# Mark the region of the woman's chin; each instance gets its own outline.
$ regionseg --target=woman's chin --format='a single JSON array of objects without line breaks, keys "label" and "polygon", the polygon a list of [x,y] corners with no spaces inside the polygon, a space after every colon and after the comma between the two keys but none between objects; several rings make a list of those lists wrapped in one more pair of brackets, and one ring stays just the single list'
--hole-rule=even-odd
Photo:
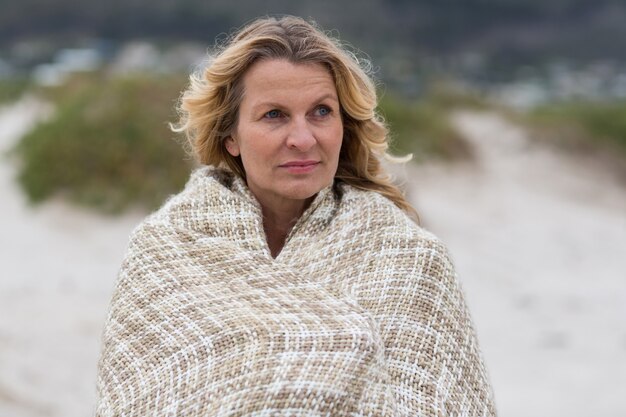
[{"label": "woman's chin", "polygon": [[300,183],[290,184],[284,187],[281,191],[282,196],[286,198],[297,200],[304,200],[309,199],[313,197],[319,192],[326,187],[332,183],[332,180],[327,182],[305,183]]},{"label": "woman's chin", "polygon": [[252,192],[262,204],[272,204],[272,200],[307,200],[312,198],[323,189],[332,184],[333,177],[309,176],[293,176],[289,177],[274,177],[273,181],[266,181],[260,184],[248,176],[248,186]]}]

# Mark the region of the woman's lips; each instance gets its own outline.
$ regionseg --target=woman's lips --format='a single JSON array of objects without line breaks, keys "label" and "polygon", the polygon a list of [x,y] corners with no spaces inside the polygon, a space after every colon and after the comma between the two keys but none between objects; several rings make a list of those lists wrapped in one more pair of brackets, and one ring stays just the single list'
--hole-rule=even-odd
[{"label": "woman's lips", "polygon": [[302,174],[312,172],[320,163],[320,161],[310,160],[304,160],[302,161],[290,161],[278,166],[285,169],[290,173],[297,174]]}]

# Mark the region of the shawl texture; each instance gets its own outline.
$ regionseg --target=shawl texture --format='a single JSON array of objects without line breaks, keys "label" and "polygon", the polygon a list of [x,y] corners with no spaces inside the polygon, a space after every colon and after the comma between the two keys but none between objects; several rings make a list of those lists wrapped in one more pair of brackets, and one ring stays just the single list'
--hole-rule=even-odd
[{"label": "shawl texture", "polygon": [[274,260],[270,254],[263,229],[261,208],[242,180],[227,171],[204,167],[194,172],[186,188],[135,228],[117,281],[103,335],[103,346],[98,368],[96,416],[316,416],[341,417],[492,416],[496,414],[491,389],[468,310],[447,248],[436,236],[416,225],[390,201],[375,192],[361,191],[340,183],[321,190],[291,231],[281,252]]}]

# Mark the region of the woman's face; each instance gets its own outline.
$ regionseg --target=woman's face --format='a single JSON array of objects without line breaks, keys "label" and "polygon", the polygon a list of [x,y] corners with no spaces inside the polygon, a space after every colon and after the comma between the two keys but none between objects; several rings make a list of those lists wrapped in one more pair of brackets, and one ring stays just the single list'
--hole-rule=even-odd
[{"label": "woman's face", "polygon": [[333,78],[327,69],[320,64],[293,64],[285,60],[272,59],[260,61],[252,65],[243,77],[244,93],[240,107],[237,125],[233,134],[226,142],[226,148],[232,156],[241,156],[249,188],[262,205],[283,204],[287,200],[307,200],[325,187],[331,184],[336,173],[343,136],[343,128],[339,101]]}]

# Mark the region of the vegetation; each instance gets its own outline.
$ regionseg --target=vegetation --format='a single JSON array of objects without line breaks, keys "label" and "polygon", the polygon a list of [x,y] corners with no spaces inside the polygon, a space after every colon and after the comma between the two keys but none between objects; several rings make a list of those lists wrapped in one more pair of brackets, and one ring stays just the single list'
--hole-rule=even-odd
[{"label": "vegetation", "polygon": [[20,78],[15,77],[10,79],[0,79],[0,105],[6,103],[12,102],[18,99],[27,89],[29,85],[29,81],[26,77]]},{"label": "vegetation", "polygon": [[614,146],[626,155],[626,101],[597,102],[585,101],[574,101],[562,103],[551,104],[538,107],[531,112],[526,119],[531,125],[548,132],[559,140],[565,145],[576,146],[585,145],[585,142],[601,146]]},{"label": "vegetation", "polygon": [[57,105],[55,114],[50,120],[39,125],[22,139],[15,151],[23,161],[18,179],[33,202],[41,201],[54,194],[61,193],[76,202],[110,212],[120,211],[132,203],[138,203],[148,208],[155,208],[169,195],[181,189],[188,176],[191,162],[167,125],[167,121],[175,121],[174,105],[185,82],[185,78],[145,77],[111,79],[99,73],[74,78],[67,86],[42,92]]},{"label": "vegetation", "polygon": [[464,140],[451,124],[449,118],[450,112],[458,107],[483,109],[488,106],[483,99],[473,94],[458,91],[443,83],[435,83],[424,96],[416,100],[402,99],[395,95],[387,95],[382,98],[379,109],[389,125],[391,133],[391,149],[393,153],[401,155],[412,153],[414,161],[419,162],[433,157],[450,160],[467,158],[472,152]]},{"label": "vegetation", "polygon": [[[496,2],[487,0],[443,1],[376,0],[310,3],[276,0],[268,6],[265,2],[216,0],[209,2],[198,0],[149,0],[99,2],[95,0],[60,0],[53,2],[0,0],[0,59],[10,63],[15,71],[28,71],[36,65],[50,61],[58,45],[95,47],[106,57],[123,41],[136,38],[172,42],[195,40],[207,45],[258,15],[288,13],[316,19],[325,29],[339,29],[331,33],[371,54],[374,63],[390,62],[379,69],[377,76],[391,85],[396,82],[399,94],[386,93],[379,107],[392,132],[392,154],[412,153],[417,163],[433,156],[448,159],[468,157],[470,150],[448,121],[448,112],[456,106],[484,108],[482,98],[437,85],[418,100],[400,96],[404,90],[407,96],[420,89],[423,79],[419,71],[443,73],[451,67],[483,82],[508,78],[502,75],[523,66],[540,65],[558,59],[586,62],[612,57],[617,64],[626,62],[626,49],[613,40],[626,38],[626,26],[616,17],[625,13],[626,5],[614,0],[511,0]],[[175,121],[174,103],[185,83],[185,77],[147,75],[114,79],[100,73],[74,77],[66,86],[38,91],[57,105],[55,115],[26,136],[15,150],[24,161],[18,178],[33,201],[40,201],[61,192],[74,201],[116,212],[136,202],[152,209],[183,186],[192,163],[166,122]],[[611,143],[626,150],[626,102],[603,103],[577,102],[542,106],[528,115],[528,122],[568,144]],[[27,79],[0,81],[0,104],[15,100],[29,87]]]},{"label": "vegetation", "polygon": [[[112,79],[102,73],[75,75],[66,85],[55,88],[40,89],[37,93],[56,104],[56,111],[51,119],[39,125],[22,139],[15,150],[22,161],[19,180],[32,202],[40,202],[53,195],[60,194],[75,202],[109,212],[118,212],[133,204],[139,204],[150,210],[159,206],[166,197],[180,190],[188,177],[193,161],[184,153],[183,138],[175,140],[177,136],[169,130],[167,123],[176,120],[175,103],[186,82],[186,77],[158,76],[138,76]],[[456,105],[481,105],[475,98],[436,88],[425,99],[411,102],[388,94],[382,101],[380,109],[389,124],[392,134],[392,152],[399,155],[413,153],[417,162],[433,156],[448,159],[466,156],[467,150],[464,141],[450,125],[448,119],[448,111]]]}]

